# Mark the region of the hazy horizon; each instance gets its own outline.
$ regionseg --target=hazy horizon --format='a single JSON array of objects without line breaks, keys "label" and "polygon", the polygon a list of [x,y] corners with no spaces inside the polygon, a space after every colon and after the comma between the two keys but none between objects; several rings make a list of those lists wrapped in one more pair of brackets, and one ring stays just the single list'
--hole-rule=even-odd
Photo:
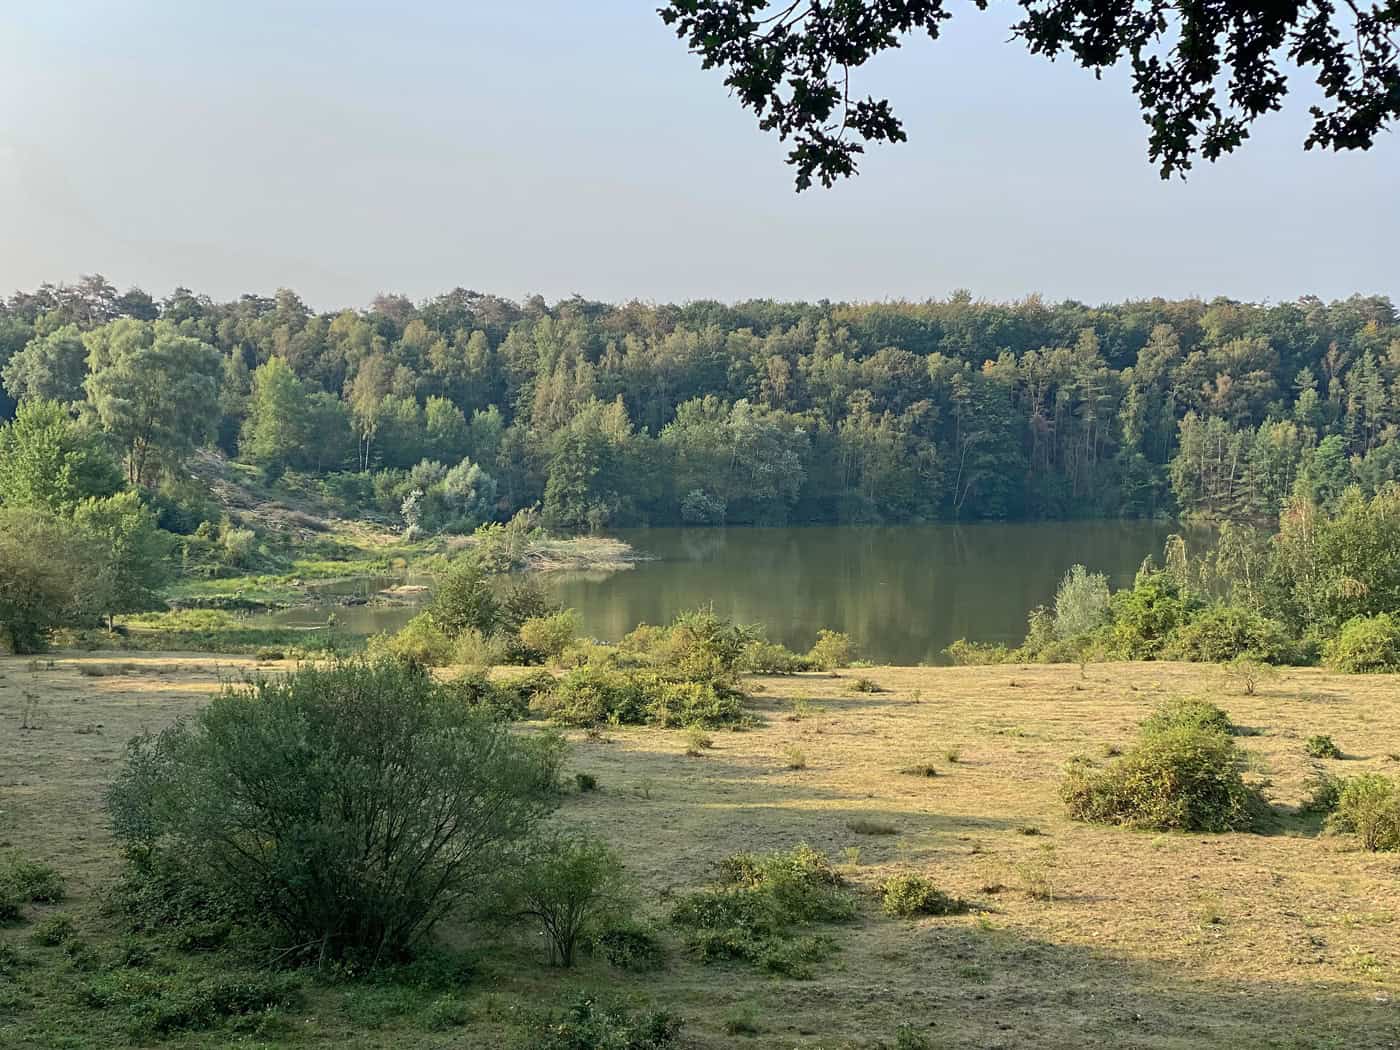
[{"label": "hazy horizon", "polygon": [[1369,153],[1304,152],[1307,94],[1294,94],[1234,157],[1198,166],[1187,182],[1161,182],[1144,154],[1146,130],[1121,72],[1099,83],[1077,66],[1049,63],[1004,40],[1010,13],[959,11],[942,41],[917,40],[860,75],[859,90],[890,95],[912,141],[870,150],[855,181],[796,196],[783,153],[655,16],[654,3],[461,5],[430,1],[405,12],[377,2],[209,3],[190,8],[161,0],[110,6],[80,0],[46,7],[7,6],[13,30],[0,42],[0,93],[22,101],[0,125],[0,294],[99,271],[121,288],[135,284],[160,297],[179,284],[221,300],[290,286],[317,310],[364,306],[380,291],[421,299],[461,286],[504,296],[683,302],[700,299],[925,300],[965,288],[981,299],[1109,302],[1152,297],[1279,301],[1393,293],[1400,283],[1397,141],[1388,135]]}]

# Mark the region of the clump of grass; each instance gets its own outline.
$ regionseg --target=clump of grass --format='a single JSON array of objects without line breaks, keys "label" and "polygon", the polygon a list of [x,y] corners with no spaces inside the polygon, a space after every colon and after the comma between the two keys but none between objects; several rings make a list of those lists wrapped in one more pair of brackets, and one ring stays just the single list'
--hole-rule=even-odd
[{"label": "clump of grass", "polygon": [[868,677],[859,677],[848,683],[847,687],[848,691],[868,694],[879,693],[884,691],[878,684]]},{"label": "clump of grass", "polygon": [[961,758],[961,750],[957,747],[950,747],[945,750],[944,754],[945,760],[951,764],[958,764]]},{"label": "clump of grass", "polygon": [[873,836],[894,835],[898,833],[898,828],[892,824],[863,818],[849,820],[846,825],[847,829],[856,834]]},{"label": "clump of grass", "polygon": [[759,1022],[757,1013],[752,1006],[747,1004],[733,1010],[725,1019],[722,1026],[725,1034],[733,1036],[753,1036],[760,1035],[764,1031]]},{"label": "clump of grass", "polygon": [[1029,824],[1018,825],[1015,830],[1018,834],[1031,837],[1044,835],[1044,833],[1038,826]]},{"label": "clump of grass", "polygon": [[1310,736],[1305,743],[1305,751],[1311,758],[1324,759],[1338,759],[1342,757],[1342,752],[1330,735],[1319,735]]},{"label": "clump of grass", "polygon": [[786,768],[790,770],[802,770],[807,768],[807,758],[805,752],[795,745],[787,745],[782,750]]},{"label": "clump of grass", "polygon": [[1053,900],[1055,891],[1054,878],[1055,861],[1053,849],[1047,846],[1016,863],[1015,870],[1022,882],[1024,892],[1033,899],[1047,901]]},{"label": "clump of grass", "polygon": [[809,698],[804,696],[797,696],[790,699],[790,710],[786,720],[793,721],[801,721],[813,714],[815,710]]},{"label": "clump of grass", "polygon": [[968,909],[967,903],[938,889],[926,878],[917,874],[901,874],[890,877],[881,886],[882,907],[885,914],[894,917],[906,918],[920,915],[941,916],[965,913]]},{"label": "clump of grass", "polygon": [[931,763],[916,763],[910,766],[905,767],[899,770],[900,774],[919,777],[932,778],[939,775],[937,768]]},{"label": "clump of grass", "polygon": [[598,781],[595,775],[585,772],[580,771],[575,773],[574,779],[576,787],[579,793],[590,793],[596,791],[598,787]]},{"label": "clump of grass", "polygon": [[713,738],[699,725],[693,725],[686,728],[684,735],[685,745],[685,754],[692,757],[698,757],[706,750],[713,748],[714,744]]}]

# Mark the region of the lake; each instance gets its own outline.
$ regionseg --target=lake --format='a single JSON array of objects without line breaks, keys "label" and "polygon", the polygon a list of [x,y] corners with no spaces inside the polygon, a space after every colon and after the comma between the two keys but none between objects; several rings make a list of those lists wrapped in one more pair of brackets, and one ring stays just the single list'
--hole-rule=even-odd
[{"label": "lake", "polygon": [[[884,664],[942,663],[941,650],[956,638],[1016,644],[1023,639],[1028,609],[1052,601],[1059,579],[1075,562],[1108,574],[1114,587],[1129,582],[1146,555],[1160,558],[1165,538],[1180,527],[1167,523],[1120,520],[1005,524],[743,528],[668,528],[621,530],[615,534],[652,559],[625,571],[608,574],[552,574],[541,578],[557,599],[579,611],[585,633],[602,640],[616,640],[640,622],[665,624],[679,611],[707,604],[739,621],[765,624],[770,639],[804,651],[822,627],[849,632],[866,658]],[[340,628],[364,633],[398,628],[415,610],[369,606],[336,609]],[[310,626],[325,623],[325,610],[299,609],[277,614],[277,622]],[[383,581],[362,585],[368,594]]]}]

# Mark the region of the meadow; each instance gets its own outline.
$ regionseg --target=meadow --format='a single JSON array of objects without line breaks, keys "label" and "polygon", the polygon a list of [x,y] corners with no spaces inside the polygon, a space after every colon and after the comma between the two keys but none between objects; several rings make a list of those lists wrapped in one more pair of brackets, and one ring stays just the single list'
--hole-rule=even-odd
[{"label": "meadow", "polygon": [[[1400,677],[1288,668],[1249,695],[1211,666],[1162,662],[934,668],[880,667],[745,679],[751,727],[705,733],[640,725],[569,730],[568,792],[555,820],[597,834],[618,851],[667,950],[662,968],[633,975],[587,953],[572,970],[553,968],[536,927],[523,923],[443,928],[440,939],[458,961],[452,976],[354,981],[297,970],[294,992],[240,1015],[153,1034],[133,1029],[126,999],[92,990],[149,971],[197,982],[239,961],[233,950],[127,934],[107,895],[121,865],[102,802],[131,738],[198,710],[230,679],[293,665],[205,654],[58,654],[0,659],[0,718],[6,741],[0,775],[0,848],[53,865],[68,879],[67,900],[29,906],[23,920],[0,929],[0,1044],[17,1048],[172,1046],[518,1047],[528,1019],[587,994],[670,1010],[685,1022],[678,1046],[766,1050],[929,1047],[1360,1048],[1398,1045],[1400,854],[1365,852],[1300,810],[1318,773],[1400,772]],[[1071,822],[1058,795],[1066,763],[1077,754],[1101,762],[1130,743],[1138,725],[1164,697],[1205,696],[1227,711],[1274,813],[1262,833],[1149,833]],[[738,851],[787,850],[802,842],[829,856],[857,903],[853,920],[821,928],[832,944],[803,980],[695,959],[665,919],[675,900],[709,881],[719,860]],[[880,909],[879,887],[897,873],[918,873],[969,906],[961,915],[893,919]],[[1321,734],[1336,742],[1340,758],[1312,758],[1306,742]],[[43,931],[63,925],[54,915],[71,917],[72,932],[45,946]]]}]

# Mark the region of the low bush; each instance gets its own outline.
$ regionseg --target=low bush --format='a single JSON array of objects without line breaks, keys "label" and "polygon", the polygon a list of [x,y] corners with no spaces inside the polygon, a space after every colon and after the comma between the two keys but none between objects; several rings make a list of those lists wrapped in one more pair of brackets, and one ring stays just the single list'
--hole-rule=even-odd
[{"label": "low bush", "polygon": [[949,659],[952,664],[959,666],[982,666],[1018,662],[1019,653],[1000,643],[987,643],[973,642],[964,638],[954,641],[942,651]]},{"label": "low bush", "polygon": [[537,696],[532,706],[536,713],[544,715],[561,724],[573,726],[587,726],[605,723],[622,724],[642,724],[648,721],[651,699],[642,676],[629,672],[588,665],[569,672],[559,679],[551,691]]},{"label": "low bush", "polygon": [[604,926],[593,934],[590,947],[594,954],[601,956],[611,965],[619,969],[635,972],[650,972],[661,968],[665,961],[665,949],[655,932],[650,927],[634,922],[622,921]]},{"label": "low bush", "polygon": [[698,757],[706,750],[714,747],[714,739],[699,726],[688,726],[685,732],[685,754],[692,757]]},{"label": "low bush", "polygon": [[540,921],[550,945],[551,962],[562,967],[573,967],[578,946],[609,921],[619,917],[628,900],[628,885],[618,856],[602,841],[582,835],[557,835],[542,844],[521,870],[515,892],[518,912]]},{"label": "low bush", "polygon": [[1342,753],[1337,745],[1329,735],[1315,735],[1308,738],[1305,743],[1306,753],[1311,757],[1316,758],[1337,759],[1342,757]]},{"label": "low bush", "polygon": [[523,621],[517,631],[519,646],[528,657],[521,662],[557,662],[567,648],[575,642],[579,628],[578,613],[570,609],[543,616],[532,617]]},{"label": "low bush", "polygon": [[1259,824],[1265,808],[1259,793],[1245,784],[1241,775],[1246,762],[1232,739],[1216,729],[1189,724],[1172,724],[1146,732],[1137,744],[1101,770],[1080,763],[1071,766],[1061,789],[1071,817],[1084,821],[1162,831],[1221,832],[1253,829]]},{"label": "low bush", "polygon": [[227,1020],[291,1005],[300,1000],[300,984],[292,974],[245,972],[200,975],[183,970],[160,974],[121,969],[95,978],[84,991],[84,999],[94,1007],[124,1009],[132,1035],[145,1039],[168,1036],[179,1032],[207,1030]]},{"label": "low bush", "polygon": [[51,866],[34,861],[20,854],[13,854],[0,865],[0,891],[8,892],[20,901],[34,903],[56,903],[62,901],[67,893],[65,879]]},{"label": "low bush", "polygon": [[424,612],[413,617],[397,633],[376,635],[368,642],[368,652],[373,657],[386,656],[413,661],[425,667],[443,667],[455,662],[455,640],[441,627],[430,613]]},{"label": "low bush", "polygon": [[925,877],[915,874],[900,874],[888,878],[881,886],[882,908],[887,916],[905,918],[921,915],[940,916],[964,913],[969,909],[966,903],[939,890]]},{"label": "low bush", "polygon": [[1356,835],[1365,850],[1375,851],[1400,849],[1400,792],[1394,780],[1381,774],[1361,774],[1343,781],[1337,797],[1335,808],[1328,820],[1327,826],[1330,831]]},{"label": "low bush", "polygon": [[585,726],[603,724],[653,724],[668,728],[696,725],[707,728],[736,725],[744,721],[743,694],[720,681],[674,679],[660,672],[624,670],[588,665],[566,673],[548,695],[540,696],[533,710],[564,725]]},{"label": "low bush", "polygon": [[43,946],[59,946],[74,937],[77,931],[72,918],[66,915],[58,914],[49,916],[37,923],[30,933],[30,940],[35,944]]},{"label": "low bush", "polygon": [[548,1017],[533,1023],[519,1050],[665,1050],[675,1045],[682,1027],[681,1021],[669,1012],[661,1011],[637,1015],[623,1006],[602,1004],[592,997],[583,997],[570,1006],[561,1017]]},{"label": "low bush", "polygon": [[884,822],[865,819],[853,819],[846,823],[847,829],[856,834],[873,836],[894,835],[898,833],[898,829],[895,825]]},{"label": "low bush", "polygon": [[407,951],[458,903],[492,887],[520,845],[556,804],[560,755],[557,739],[518,738],[493,714],[470,707],[421,669],[397,661],[358,661],[313,668],[227,690],[190,719],[134,741],[108,801],[115,833],[126,851],[130,881],[183,879],[209,890],[232,913],[278,931],[285,942],[326,958],[358,954],[387,961]]},{"label": "low bush", "polygon": [[855,906],[840,877],[827,858],[804,844],[789,851],[768,854],[736,853],[721,863],[719,881],[714,887],[684,896],[671,911],[671,922],[685,931],[688,950],[701,961],[740,960],[773,972],[806,977],[812,961],[835,950],[829,939],[800,938],[794,932],[806,924],[840,922],[854,918]]},{"label": "low bush", "polygon": [[748,673],[772,675],[788,675],[812,669],[812,663],[809,657],[795,653],[782,645],[759,639],[751,642],[744,647],[737,663],[738,670]]},{"label": "low bush", "polygon": [[1336,637],[1324,646],[1324,659],[1328,665],[1337,670],[1354,673],[1388,672],[1400,670],[1400,616],[1384,613],[1355,617],[1344,623]]},{"label": "low bush", "polygon": [[1197,698],[1174,698],[1161,703],[1140,726],[1144,735],[1172,729],[1186,728],[1208,730],[1228,735],[1234,728],[1227,714],[1219,707],[1207,701]]},{"label": "low bush", "polygon": [[818,631],[817,640],[807,654],[807,659],[814,668],[825,671],[848,667],[855,658],[855,648],[848,634],[825,629]]},{"label": "low bush", "polygon": [[1244,695],[1254,695],[1260,684],[1279,678],[1279,672],[1274,666],[1249,656],[1240,655],[1236,657],[1224,666],[1224,673],[1227,679],[1236,684]]},{"label": "low bush", "polygon": [[937,777],[939,773],[936,767],[931,763],[918,763],[903,768],[898,771],[904,775],[915,776],[929,778]]}]

